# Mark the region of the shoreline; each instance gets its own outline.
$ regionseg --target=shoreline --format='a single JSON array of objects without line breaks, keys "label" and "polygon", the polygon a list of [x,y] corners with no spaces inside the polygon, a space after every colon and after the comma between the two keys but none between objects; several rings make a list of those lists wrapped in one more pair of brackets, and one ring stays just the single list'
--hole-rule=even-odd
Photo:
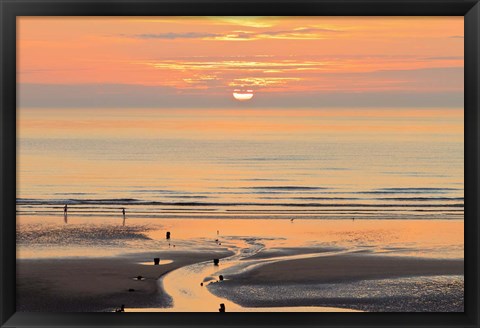
[{"label": "shoreline", "polygon": [[[216,258],[224,258],[234,253],[225,249],[215,251],[167,251],[135,253],[116,257],[61,259],[17,259],[17,312],[109,312],[123,304],[129,307],[167,307],[171,301],[169,296],[158,286],[158,279],[173,270],[191,264]],[[153,257],[160,257],[160,266],[153,266]],[[174,262],[162,265],[162,258]],[[134,280],[139,275],[145,278],[142,280]],[[151,261],[152,265],[146,265],[141,263]]]},{"label": "shoreline", "polygon": [[[124,304],[128,311],[156,310],[163,312],[217,311],[219,304],[225,303],[228,311],[262,311],[269,312],[289,307],[291,311],[321,311],[327,308],[357,309],[363,311],[413,311],[417,310],[453,312],[463,309],[463,223],[440,220],[432,222],[414,220],[402,221],[357,220],[353,221],[271,220],[187,220],[154,220],[130,219],[125,227],[117,220],[87,220],[75,218],[66,224],[56,218],[27,217],[20,220],[20,226],[17,230],[21,243],[17,244],[17,311],[78,312],[93,312],[112,311]],[[165,240],[165,233],[171,231],[174,239]],[[218,266],[212,266],[215,258],[223,258]],[[152,260],[160,257],[160,266],[154,266]],[[409,294],[411,290],[416,291],[417,299],[412,299]],[[140,275],[145,279],[133,280]],[[408,303],[414,307],[404,307]]]}]

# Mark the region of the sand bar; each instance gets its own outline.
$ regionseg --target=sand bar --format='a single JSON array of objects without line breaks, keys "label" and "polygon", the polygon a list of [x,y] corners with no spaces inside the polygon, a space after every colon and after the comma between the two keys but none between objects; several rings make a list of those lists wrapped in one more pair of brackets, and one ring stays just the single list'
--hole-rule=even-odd
[{"label": "sand bar", "polygon": [[[17,260],[17,311],[80,312],[87,312],[110,311],[124,303],[127,307],[152,307],[169,306],[170,298],[158,287],[158,278],[167,272],[183,266],[202,261],[229,256],[232,252],[223,249],[216,251],[161,251],[153,253],[146,253],[130,254],[123,256],[103,258],[78,258],[70,259],[64,258],[35,260],[29,259]],[[154,266],[140,264],[150,259],[153,263],[154,256],[174,261],[164,265]],[[145,279],[139,280],[133,279],[140,275]]]},{"label": "sand bar", "polygon": [[326,256],[286,261],[282,261],[264,265],[228,281],[229,284],[241,283],[246,281],[260,284],[271,283],[332,283],[356,280],[389,278],[398,277],[440,275],[461,275],[464,271],[464,261],[460,259],[436,259],[360,254],[343,254],[339,255]]}]

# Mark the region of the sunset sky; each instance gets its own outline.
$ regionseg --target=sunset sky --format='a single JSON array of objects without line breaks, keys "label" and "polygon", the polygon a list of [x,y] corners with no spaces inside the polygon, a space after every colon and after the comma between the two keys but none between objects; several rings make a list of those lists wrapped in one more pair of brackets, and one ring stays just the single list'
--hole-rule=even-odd
[{"label": "sunset sky", "polygon": [[440,107],[463,108],[463,17],[183,17],[20,17],[17,22],[18,78],[19,108],[45,107],[62,108],[142,107],[155,108],[226,108],[246,105],[232,99],[233,90],[242,86],[254,90],[255,96],[247,105],[253,108],[381,107]]}]

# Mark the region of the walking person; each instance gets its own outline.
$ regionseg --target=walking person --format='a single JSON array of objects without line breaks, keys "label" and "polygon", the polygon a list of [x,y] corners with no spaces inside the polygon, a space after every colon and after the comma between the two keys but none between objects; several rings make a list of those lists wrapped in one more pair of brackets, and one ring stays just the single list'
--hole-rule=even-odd
[{"label": "walking person", "polygon": [[68,206],[69,205],[65,204],[64,209],[64,223],[68,223],[68,217],[67,219],[68,211]]},{"label": "walking person", "polygon": [[126,213],[125,208],[122,208],[123,220],[123,226],[125,226],[126,220]]}]

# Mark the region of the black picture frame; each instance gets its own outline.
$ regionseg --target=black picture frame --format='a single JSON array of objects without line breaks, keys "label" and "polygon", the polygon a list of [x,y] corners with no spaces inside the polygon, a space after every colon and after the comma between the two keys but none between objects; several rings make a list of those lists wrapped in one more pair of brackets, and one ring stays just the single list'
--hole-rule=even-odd
[{"label": "black picture frame", "polygon": [[[1,154],[0,169],[1,248],[0,293],[0,327],[75,327],[87,327],[222,326],[236,327],[251,326],[278,326],[287,327],[306,326],[339,327],[479,327],[479,274],[478,270],[480,242],[479,225],[479,161],[480,117],[479,113],[480,7],[478,0],[325,0],[173,0],[25,0],[0,0],[1,28],[1,81],[0,96],[1,100],[0,139]],[[217,15],[228,16],[357,16],[465,16],[465,84],[464,97],[465,119],[464,125],[465,145],[465,313],[230,313],[226,314],[208,313],[128,313],[120,315],[113,313],[15,313],[16,232],[16,64],[16,16],[107,16],[111,15],[126,16],[213,16]]]}]

